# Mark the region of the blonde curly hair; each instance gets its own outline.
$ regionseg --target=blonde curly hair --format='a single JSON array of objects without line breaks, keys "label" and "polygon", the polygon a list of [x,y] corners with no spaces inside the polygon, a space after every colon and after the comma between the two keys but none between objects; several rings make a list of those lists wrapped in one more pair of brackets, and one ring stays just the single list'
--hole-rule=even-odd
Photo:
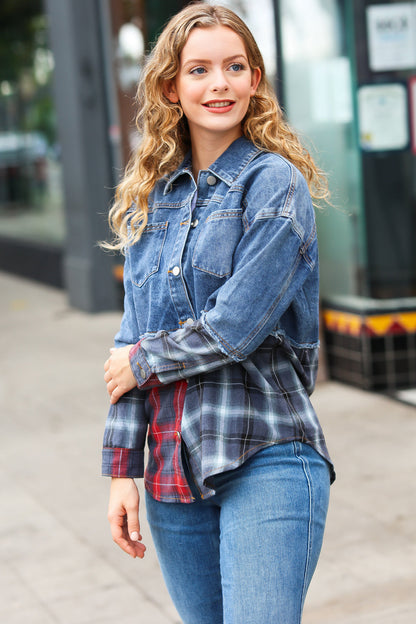
[{"label": "blonde curly hair", "polygon": [[138,113],[136,119],[136,125],[141,136],[140,145],[129,161],[123,178],[116,190],[115,199],[109,213],[109,225],[115,237],[113,242],[104,244],[104,248],[122,250],[138,241],[147,223],[148,198],[156,183],[160,178],[174,171],[180,163],[191,144],[187,121],[179,104],[171,103],[164,93],[167,83],[175,79],[180,65],[180,55],[193,28],[208,28],[220,25],[230,28],[240,36],[245,45],[250,69],[261,68],[261,78],[255,95],[251,97],[247,112],[242,122],[242,133],[261,149],[281,154],[295,165],[303,174],[308,184],[314,202],[327,199],[328,193],[326,179],[285,119],[275,94],[265,75],[264,61],[253,36],[244,22],[232,11],[225,7],[198,2],[186,7],[172,18],[165,27],[145,64],[137,92]]}]

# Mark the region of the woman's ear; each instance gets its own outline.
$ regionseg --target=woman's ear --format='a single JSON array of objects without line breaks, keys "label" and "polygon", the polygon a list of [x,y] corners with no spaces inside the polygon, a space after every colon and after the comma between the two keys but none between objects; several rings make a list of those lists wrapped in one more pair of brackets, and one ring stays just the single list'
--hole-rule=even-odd
[{"label": "woman's ear", "polygon": [[179,99],[176,89],[175,81],[171,80],[164,83],[163,92],[168,99],[171,103],[178,103]]},{"label": "woman's ear", "polygon": [[255,68],[252,72],[251,86],[250,95],[253,96],[255,95],[256,91],[261,79],[261,69],[259,68]]}]

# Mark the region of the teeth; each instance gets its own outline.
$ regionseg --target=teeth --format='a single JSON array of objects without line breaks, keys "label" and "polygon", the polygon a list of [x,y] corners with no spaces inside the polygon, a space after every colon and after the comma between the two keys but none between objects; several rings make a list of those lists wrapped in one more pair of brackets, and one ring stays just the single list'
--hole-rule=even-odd
[{"label": "teeth", "polygon": [[210,107],[216,108],[225,107],[231,105],[231,103],[230,101],[227,101],[223,102],[216,102],[208,103],[207,106]]}]

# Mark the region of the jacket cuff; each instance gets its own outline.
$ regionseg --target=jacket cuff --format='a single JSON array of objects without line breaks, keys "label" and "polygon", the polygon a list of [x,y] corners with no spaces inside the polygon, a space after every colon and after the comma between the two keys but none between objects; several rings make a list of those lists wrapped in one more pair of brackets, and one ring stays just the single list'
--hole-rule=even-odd
[{"label": "jacket cuff", "polygon": [[139,342],[131,348],[129,354],[130,366],[137,383],[137,386],[141,389],[146,389],[161,385],[159,380],[156,374],[152,372],[150,367],[144,355]]},{"label": "jacket cuff", "polygon": [[102,475],[107,476],[123,478],[141,478],[144,474],[144,450],[140,450],[123,448],[104,447],[102,451]]}]

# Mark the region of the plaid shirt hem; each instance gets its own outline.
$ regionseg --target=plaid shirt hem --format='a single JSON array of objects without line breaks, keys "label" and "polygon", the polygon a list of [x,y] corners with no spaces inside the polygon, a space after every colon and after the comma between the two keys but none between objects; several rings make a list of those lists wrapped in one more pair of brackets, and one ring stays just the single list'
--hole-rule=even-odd
[{"label": "plaid shirt hem", "polygon": [[144,475],[146,488],[156,500],[168,502],[192,502],[193,498],[185,477],[182,464],[181,445],[186,444],[193,477],[203,498],[213,495],[209,477],[239,466],[257,451],[267,446],[296,440],[309,444],[329,462],[332,482],[335,476],[322,431],[308,395],[312,392],[317,368],[317,349],[297,349],[281,336],[270,336],[261,347],[243,362],[235,362],[219,350],[214,341],[196,321],[194,326],[173,333],[163,332],[144,339],[130,350],[130,361],[140,388],[111,408],[104,439],[103,472],[115,476],[142,477],[143,451],[147,421],[150,414],[148,433],[149,457]]}]

